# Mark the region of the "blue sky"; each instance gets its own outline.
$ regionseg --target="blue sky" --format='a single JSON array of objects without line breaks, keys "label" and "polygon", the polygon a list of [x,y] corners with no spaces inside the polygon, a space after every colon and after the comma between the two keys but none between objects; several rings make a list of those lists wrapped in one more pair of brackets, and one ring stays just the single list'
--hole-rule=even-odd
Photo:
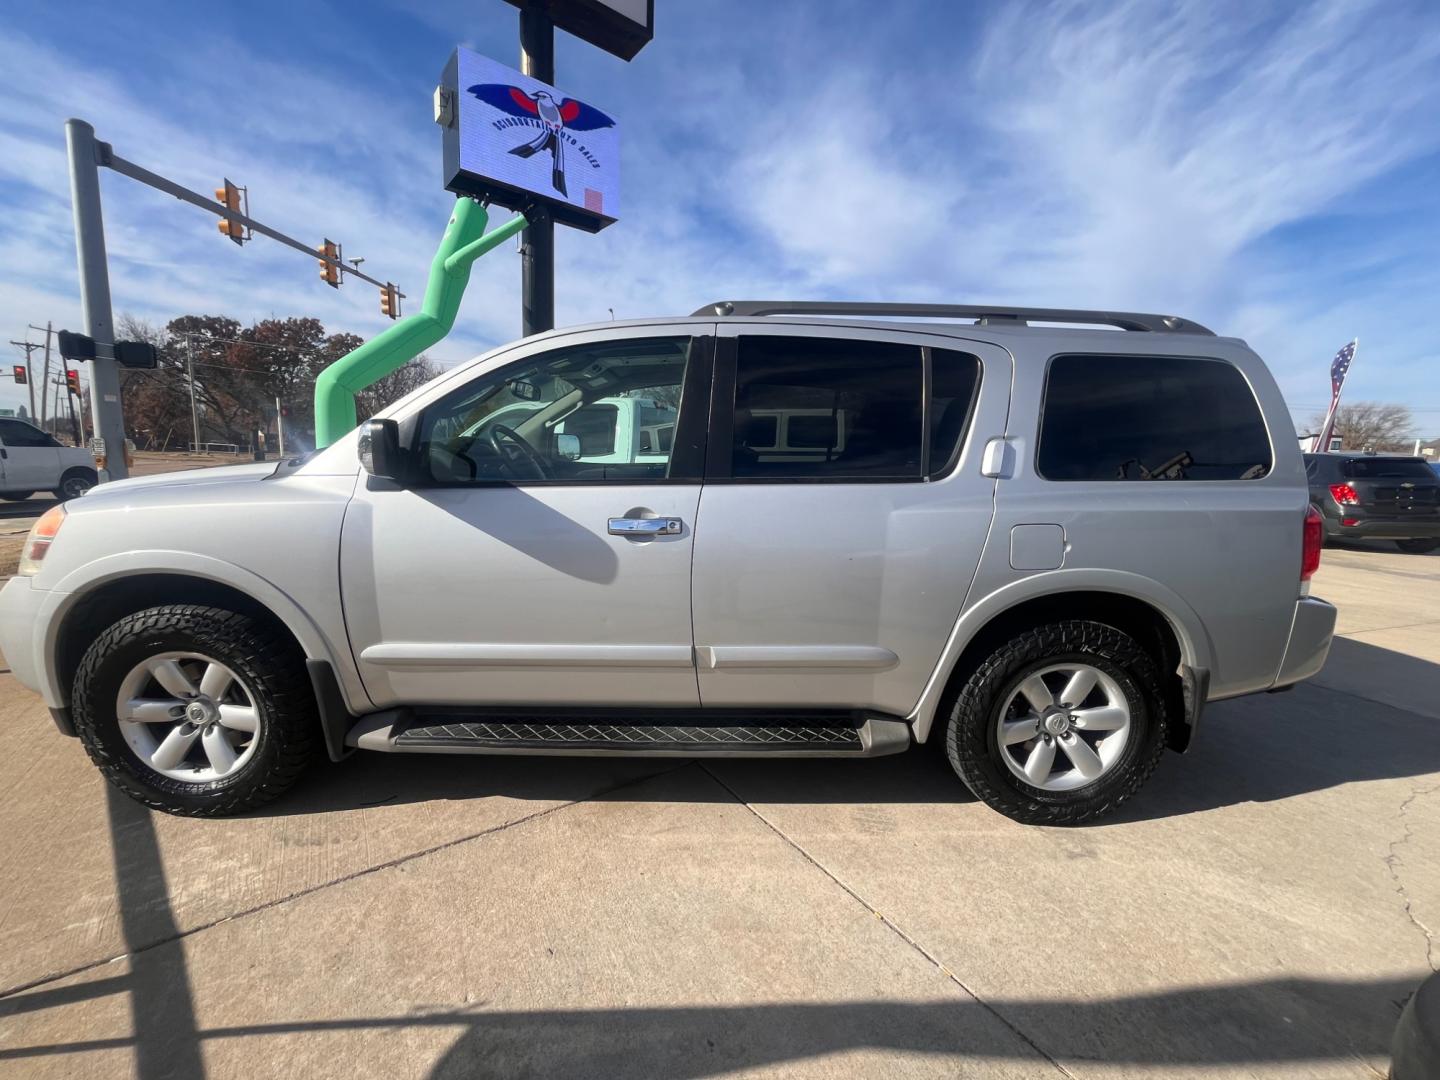
[{"label": "blue sky", "polygon": [[[597,236],[559,229],[558,322],[683,312],[720,297],[923,300],[1156,310],[1179,313],[1249,341],[1269,362],[1301,422],[1328,400],[1327,362],[1345,340],[1361,338],[1346,398],[1402,401],[1414,408],[1419,434],[1440,436],[1440,16],[1433,0],[1271,4],[1206,0],[973,4],[657,0],[657,38],[629,65],[559,33],[556,82],[622,120],[624,219]],[[439,132],[430,119],[430,93],[454,44],[516,62],[516,11],[501,0],[439,0],[421,5],[375,2],[39,4],[0,0],[6,32],[0,40],[0,330],[19,339],[28,323],[80,327],[62,128],[67,115],[88,118],[120,154],[204,192],[227,176],[250,187],[253,214],[295,236],[337,239],[371,271],[417,294],[452,197],[441,190]],[[318,282],[314,262],[261,238],[239,250],[216,233],[213,218],[114,174],[102,174],[115,309],[160,322],[182,313],[226,313],[239,318],[315,314],[329,327],[371,334],[383,326],[376,290],[354,281],[336,293]],[[506,249],[480,262],[456,333],[431,354],[452,363],[519,333],[518,259]],[[0,404],[21,400],[5,379]]]}]

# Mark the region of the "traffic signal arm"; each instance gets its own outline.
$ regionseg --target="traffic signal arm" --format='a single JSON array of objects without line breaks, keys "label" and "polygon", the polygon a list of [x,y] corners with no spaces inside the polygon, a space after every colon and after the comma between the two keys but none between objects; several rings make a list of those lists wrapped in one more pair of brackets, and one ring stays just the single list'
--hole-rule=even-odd
[{"label": "traffic signal arm", "polygon": [[528,225],[523,215],[517,215],[489,234],[484,233],[489,217],[480,203],[464,198],[458,200],[430,269],[420,313],[406,317],[324,369],[316,380],[315,396],[316,446],[327,446],[356,426],[355,394],[402,366],[445,337],[453,326],[475,260]]}]

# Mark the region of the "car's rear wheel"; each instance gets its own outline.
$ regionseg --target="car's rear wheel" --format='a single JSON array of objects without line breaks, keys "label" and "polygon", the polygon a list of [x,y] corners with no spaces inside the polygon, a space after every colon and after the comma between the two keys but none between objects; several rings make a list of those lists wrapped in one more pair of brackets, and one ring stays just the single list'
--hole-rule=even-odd
[{"label": "car's rear wheel", "polygon": [[82,496],[97,484],[98,478],[96,472],[83,468],[76,468],[67,471],[62,477],[60,483],[54,491],[55,496],[63,501]]},{"label": "car's rear wheel", "polygon": [[1440,538],[1414,538],[1396,540],[1397,547],[1403,552],[1415,554],[1423,554],[1440,548]]},{"label": "car's rear wheel", "polygon": [[1017,634],[984,657],[956,696],[946,727],[946,747],[952,766],[977,798],[1019,822],[1039,824],[1071,824],[1091,820],[1113,810],[1137,791],[1157,765],[1165,744],[1165,720],[1158,669],[1152,656],[1129,635],[1104,623],[1075,620],[1048,624]]},{"label": "car's rear wheel", "polygon": [[74,682],[73,705],[75,728],[92,759],[112,783],[145,805],[177,814],[218,817],[259,807],[286,790],[316,753],[318,722],[301,655],[283,633],[249,616],[217,608],[173,604],[127,615],[99,635],[82,659]]}]

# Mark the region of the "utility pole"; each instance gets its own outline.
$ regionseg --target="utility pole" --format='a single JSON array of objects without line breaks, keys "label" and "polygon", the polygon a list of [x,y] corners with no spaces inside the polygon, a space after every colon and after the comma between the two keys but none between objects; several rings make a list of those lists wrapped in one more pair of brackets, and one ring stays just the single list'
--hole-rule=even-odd
[{"label": "utility pole", "polygon": [[29,410],[32,421],[35,417],[35,400],[33,380],[30,359],[32,351],[42,347],[38,343],[34,343],[11,340],[10,344],[15,345],[25,350],[26,381],[29,398]]},{"label": "utility pole", "polygon": [[188,333],[186,337],[187,349],[187,378],[192,418],[192,441],[191,450],[192,454],[199,452],[199,438],[198,415],[195,392],[192,337]]},{"label": "utility pole", "polygon": [[284,449],[283,418],[281,400],[278,394],[275,398],[275,410],[277,430],[278,449],[279,457],[283,459],[285,453]]},{"label": "utility pole", "polygon": [[97,155],[98,149],[93,126],[74,117],[65,123],[82,309],[88,336],[97,341],[97,356],[91,362],[91,406],[93,426],[97,440],[104,448],[105,468],[99,470],[101,481],[127,478],[125,439],[117,365],[113,357],[114,331],[104,234]]},{"label": "utility pole", "polygon": [[[44,329],[45,336],[44,347],[44,362],[41,386],[49,386],[50,360],[50,352],[51,338],[54,332],[52,322],[47,320],[47,325]],[[40,427],[44,429],[46,402],[46,395],[42,390],[40,408],[41,408]],[[33,324],[29,324],[29,329],[39,331],[43,329]]]},{"label": "utility pole", "polygon": [[[538,206],[525,212],[528,225],[521,234],[522,274],[522,335],[528,336],[553,329],[555,324],[554,307],[554,223],[547,210]],[[537,4],[520,9],[521,72],[549,85],[554,85],[554,24],[547,11]]]}]

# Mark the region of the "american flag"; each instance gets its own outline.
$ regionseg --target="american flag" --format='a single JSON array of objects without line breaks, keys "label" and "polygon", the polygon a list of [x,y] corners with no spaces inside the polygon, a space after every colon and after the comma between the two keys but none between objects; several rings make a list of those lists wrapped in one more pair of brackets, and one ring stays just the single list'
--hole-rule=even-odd
[{"label": "american flag", "polygon": [[1332,399],[1316,449],[1322,451],[1328,450],[1332,435],[1336,411],[1345,379],[1353,359],[1358,342],[1358,338],[1344,346],[1333,359],[1330,368],[1330,374],[1332,386]]}]

